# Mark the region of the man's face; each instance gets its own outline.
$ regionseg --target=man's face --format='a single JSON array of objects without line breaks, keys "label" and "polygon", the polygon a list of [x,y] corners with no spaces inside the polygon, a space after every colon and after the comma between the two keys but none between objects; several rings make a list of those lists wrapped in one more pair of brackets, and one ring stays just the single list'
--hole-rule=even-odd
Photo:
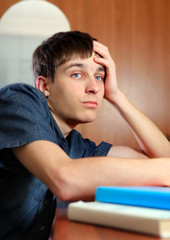
[{"label": "man's face", "polygon": [[80,57],[75,57],[65,63],[58,68],[54,81],[54,83],[49,82],[49,92],[48,103],[52,113],[55,119],[61,123],[65,123],[72,127],[73,127],[79,123],[86,123],[95,120],[97,112],[101,104],[104,94],[104,82],[105,72],[103,66],[99,65],[93,61],[95,54],[93,53],[92,57],[84,59],[78,58]]}]

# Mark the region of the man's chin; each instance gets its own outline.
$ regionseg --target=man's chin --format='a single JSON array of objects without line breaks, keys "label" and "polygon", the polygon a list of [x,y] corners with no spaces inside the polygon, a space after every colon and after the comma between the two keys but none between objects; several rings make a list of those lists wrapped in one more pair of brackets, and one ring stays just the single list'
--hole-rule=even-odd
[{"label": "man's chin", "polygon": [[82,125],[84,123],[90,123],[94,121],[95,121],[96,117],[97,116],[93,117],[89,117],[82,119],[81,120]]}]

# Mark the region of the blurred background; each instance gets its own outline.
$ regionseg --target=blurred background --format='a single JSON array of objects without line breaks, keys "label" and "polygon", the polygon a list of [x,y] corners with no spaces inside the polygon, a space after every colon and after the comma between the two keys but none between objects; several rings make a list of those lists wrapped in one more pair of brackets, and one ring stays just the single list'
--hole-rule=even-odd
[{"label": "blurred background", "polygon": [[[105,45],[107,45],[116,64],[118,83],[121,89],[133,103],[145,113],[163,132],[166,136],[170,135],[170,33],[170,0],[65,0],[24,0],[20,1],[14,0],[0,0],[0,72],[1,76],[0,83],[1,87],[9,83],[18,82],[26,82],[33,85],[30,60],[33,51],[40,42],[56,32],[62,30],[78,30],[90,33],[94,37]],[[88,137],[98,144],[103,140],[111,143],[115,145],[125,145],[135,147],[139,147],[127,125],[113,107],[104,100],[102,107],[95,122],[83,125],[77,127],[84,137]],[[5,25],[8,20],[7,13],[14,4],[21,4],[21,2],[44,4],[43,9],[29,8],[14,14],[13,26],[9,26]],[[35,21],[29,20],[30,26],[30,30],[26,25],[22,33],[18,30],[17,21],[24,24],[23,18],[28,14],[30,18],[32,13]],[[36,29],[36,24],[39,15],[44,21]],[[13,30],[6,31],[8,27]],[[17,15],[16,26],[15,24],[16,16]]]}]

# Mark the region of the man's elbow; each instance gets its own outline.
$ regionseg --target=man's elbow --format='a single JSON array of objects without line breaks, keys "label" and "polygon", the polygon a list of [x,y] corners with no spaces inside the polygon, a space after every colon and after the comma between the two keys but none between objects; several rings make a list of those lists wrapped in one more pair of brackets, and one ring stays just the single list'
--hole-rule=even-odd
[{"label": "man's elbow", "polygon": [[61,167],[61,168],[56,170],[53,176],[51,190],[53,193],[59,200],[64,201],[69,201],[78,200],[77,192],[77,188],[75,183],[76,179],[75,181],[76,178],[73,173],[72,170],[68,169],[68,167]]}]

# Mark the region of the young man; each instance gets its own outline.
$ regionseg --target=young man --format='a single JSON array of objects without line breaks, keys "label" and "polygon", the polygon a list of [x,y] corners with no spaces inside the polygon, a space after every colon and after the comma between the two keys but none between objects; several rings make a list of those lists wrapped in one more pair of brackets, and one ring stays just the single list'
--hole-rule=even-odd
[{"label": "young man", "polygon": [[[93,199],[96,187],[100,185],[163,185],[168,186],[170,182],[170,144],[164,136],[152,122],[130,103],[118,87],[116,79],[115,66],[107,48],[93,39],[90,35],[75,31],[56,34],[42,43],[35,51],[33,55],[33,66],[36,88],[22,84],[16,84],[8,86],[0,90],[0,190],[1,194],[0,201],[0,239],[48,239],[57,201],[58,208],[62,202],[66,206],[68,201]],[[89,140],[83,138],[77,131],[73,130],[77,124],[91,122],[95,117],[104,96],[120,113],[132,130],[141,147],[140,152],[127,147],[116,146],[103,142],[98,146]]]}]

